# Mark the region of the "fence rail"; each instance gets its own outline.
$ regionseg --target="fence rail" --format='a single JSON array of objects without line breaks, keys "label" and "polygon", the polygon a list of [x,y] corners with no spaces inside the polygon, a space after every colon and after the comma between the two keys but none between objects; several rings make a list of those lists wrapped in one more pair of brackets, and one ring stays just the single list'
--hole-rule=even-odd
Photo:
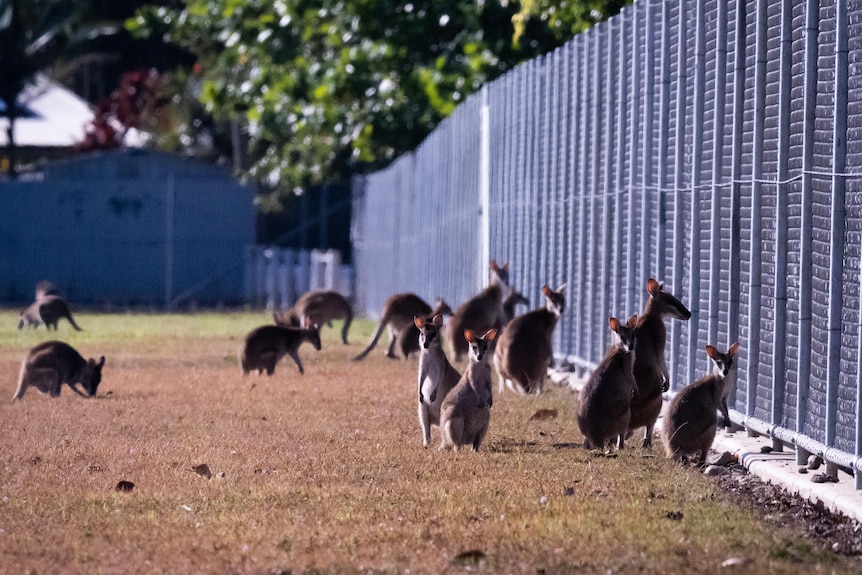
[{"label": "fence rail", "polygon": [[825,457],[828,471],[849,470],[862,489],[862,312],[862,192],[862,2],[855,0],[655,0],[638,2],[549,55],[524,64],[472,96],[417,149],[388,168],[354,181],[353,237],[358,305],[370,315],[377,314],[388,296],[401,290],[460,303],[483,286],[489,258],[510,262],[512,283],[538,304],[540,285],[569,283],[569,304],[556,333],[555,351],[587,369],[599,361],[610,342],[608,316],[626,317],[643,309],[646,279],[656,277],[692,309],[691,321],[670,323],[668,359],[673,389],[679,389],[708,371],[704,346],[741,342],[739,379],[731,398],[733,419],[753,433],[769,434],[776,449],[794,448],[800,463],[813,453]]}]

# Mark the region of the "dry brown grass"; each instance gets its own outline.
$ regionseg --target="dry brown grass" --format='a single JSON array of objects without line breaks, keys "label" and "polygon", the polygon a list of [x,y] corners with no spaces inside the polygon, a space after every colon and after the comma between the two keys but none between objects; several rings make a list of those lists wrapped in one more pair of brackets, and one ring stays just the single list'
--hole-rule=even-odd
[{"label": "dry brown grass", "polygon": [[[540,398],[495,397],[489,434],[480,453],[423,450],[415,406],[416,361],[387,361],[378,348],[363,363],[350,362],[370,334],[371,322],[362,321],[352,330],[350,347],[339,343],[336,329],[324,329],[324,350],[301,349],[307,373],[301,377],[287,357],[272,378],[241,378],[234,353],[242,335],[267,319],[263,313],[178,315],[80,314],[76,319],[87,331],[76,334],[63,322],[57,335],[88,355],[106,354],[108,360],[98,398],[86,401],[67,390],[55,400],[30,389],[21,402],[11,402],[21,358],[29,347],[46,338],[45,331],[16,332],[16,314],[0,312],[0,423],[0,573],[504,573],[715,572],[731,570],[756,573],[859,572],[859,560],[838,556],[794,533],[760,522],[752,511],[735,505],[707,476],[673,465],[658,453],[629,448],[614,458],[582,450],[569,392],[555,387]],[[537,409],[558,409],[559,417],[530,422]],[[733,557],[745,557],[746,567],[722,570],[721,563]],[[191,469],[206,463],[214,475],[208,480]],[[121,479],[135,483],[132,493],[114,490]]]}]

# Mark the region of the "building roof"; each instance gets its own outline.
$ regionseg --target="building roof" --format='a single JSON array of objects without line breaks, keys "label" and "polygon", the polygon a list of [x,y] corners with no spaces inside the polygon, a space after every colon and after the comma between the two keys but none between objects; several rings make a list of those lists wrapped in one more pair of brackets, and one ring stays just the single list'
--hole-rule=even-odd
[{"label": "building roof", "polygon": [[[94,120],[94,114],[90,105],[71,91],[54,82],[44,75],[39,75],[34,83],[25,88],[19,99],[19,103],[26,112],[15,121],[15,141],[18,146],[41,147],[74,147],[83,140],[86,126]],[[0,130],[0,146],[8,145],[7,132],[9,122],[5,115],[5,106],[0,105]]]}]

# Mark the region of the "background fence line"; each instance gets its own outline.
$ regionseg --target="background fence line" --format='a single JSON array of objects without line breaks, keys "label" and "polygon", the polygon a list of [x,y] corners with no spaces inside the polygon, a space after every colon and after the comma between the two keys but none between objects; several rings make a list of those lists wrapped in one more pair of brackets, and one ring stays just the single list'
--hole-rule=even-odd
[{"label": "background fence line", "polygon": [[800,463],[813,453],[825,457],[830,474],[849,469],[862,489],[862,336],[862,265],[862,65],[862,0],[654,0],[636,3],[552,53],[523,64],[470,97],[413,152],[402,157],[385,170],[354,180],[353,232],[357,309],[375,318],[390,295],[409,290],[431,301],[438,295],[456,306],[483,287],[489,257],[511,265],[511,283],[540,306],[540,286],[567,283],[569,304],[554,337],[558,356],[588,370],[600,360],[610,343],[609,316],[626,317],[643,309],[647,278],[658,278],[693,311],[690,322],[669,321],[668,363],[674,391],[708,372],[707,343],[725,349],[735,341],[741,342],[739,378],[731,396],[732,418],[751,432],[769,435],[776,449],[794,448]]}]

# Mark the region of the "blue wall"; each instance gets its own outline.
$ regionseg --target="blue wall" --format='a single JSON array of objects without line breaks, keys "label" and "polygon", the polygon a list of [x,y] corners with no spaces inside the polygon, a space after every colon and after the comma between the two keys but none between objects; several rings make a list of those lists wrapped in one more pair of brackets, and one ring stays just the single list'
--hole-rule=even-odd
[{"label": "blue wall", "polygon": [[32,300],[35,284],[44,279],[52,280],[73,302],[96,304],[163,304],[197,286],[189,298],[203,304],[240,301],[243,295],[243,248],[255,241],[254,190],[238,183],[227,169],[169,155],[139,151],[121,151],[91,155],[49,164],[37,181],[1,182],[0,187],[4,207],[0,212],[0,301],[19,302]]}]

